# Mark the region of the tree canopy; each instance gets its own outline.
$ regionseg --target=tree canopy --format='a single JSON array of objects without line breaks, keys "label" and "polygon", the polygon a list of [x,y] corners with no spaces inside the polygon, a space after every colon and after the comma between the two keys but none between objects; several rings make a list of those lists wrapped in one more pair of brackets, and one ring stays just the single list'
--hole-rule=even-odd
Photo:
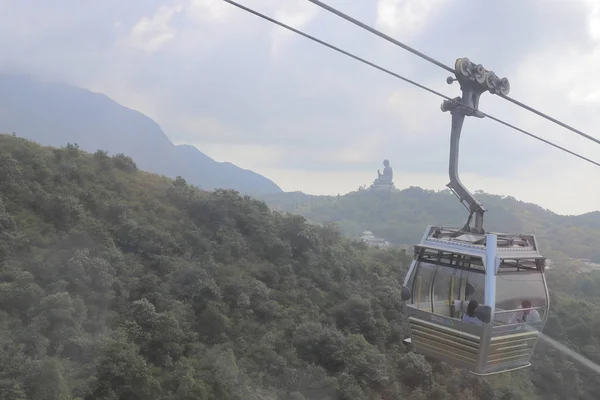
[{"label": "tree canopy", "polygon": [[[110,157],[101,149],[92,155],[82,152],[75,143],[59,149],[42,147],[26,140],[2,135],[0,143],[0,399],[82,399],[295,399],[460,399],[593,398],[600,388],[600,379],[555,349],[539,347],[532,368],[486,380],[409,352],[400,341],[407,335],[399,289],[412,257],[402,250],[380,251],[343,236],[333,224],[313,225],[301,216],[272,211],[264,202],[227,190],[203,192],[180,178],[173,180],[140,171],[132,159],[122,154]],[[598,299],[599,275],[567,275],[557,270],[548,280],[555,291],[548,334],[597,362],[600,358]]]}]

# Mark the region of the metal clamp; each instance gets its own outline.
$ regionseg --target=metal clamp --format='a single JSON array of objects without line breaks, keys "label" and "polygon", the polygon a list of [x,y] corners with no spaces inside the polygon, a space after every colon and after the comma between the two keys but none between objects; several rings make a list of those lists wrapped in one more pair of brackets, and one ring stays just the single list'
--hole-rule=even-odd
[{"label": "metal clamp", "polygon": [[[443,112],[449,111],[452,115],[452,119],[449,168],[450,182],[448,186],[470,212],[469,218],[463,230],[478,233],[484,233],[483,226],[483,215],[486,210],[483,206],[461,182],[458,173],[459,142],[465,116],[473,116],[479,118],[485,117],[478,109],[480,95],[487,91],[493,94],[509,95],[510,85],[507,78],[500,78],[492,71],[488,71],[480,64],[476,65],[467,58],[458,58],[455,64],[455,72],[456,78],[450,77],[446,80],[449,85],[458,80],[462,93],[462,97],[457,97],[451,100],[444,100],[440,107]],[[475,226],[470,228],[471,218],[475,215]]]}]

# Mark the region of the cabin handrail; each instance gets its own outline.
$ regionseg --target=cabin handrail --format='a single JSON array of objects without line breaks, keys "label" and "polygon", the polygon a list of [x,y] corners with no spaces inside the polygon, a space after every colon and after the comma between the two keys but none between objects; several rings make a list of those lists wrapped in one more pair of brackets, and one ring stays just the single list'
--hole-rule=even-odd
[{"label": "cabin handrail", "polygon": [[495,314],[500,314],[512,312],[518,312],[532,310],[544,309],[547,307],[543,306],[536,306],[538,307],[525,308],[521,308],[509,310],[506,310],[496,311]]}]

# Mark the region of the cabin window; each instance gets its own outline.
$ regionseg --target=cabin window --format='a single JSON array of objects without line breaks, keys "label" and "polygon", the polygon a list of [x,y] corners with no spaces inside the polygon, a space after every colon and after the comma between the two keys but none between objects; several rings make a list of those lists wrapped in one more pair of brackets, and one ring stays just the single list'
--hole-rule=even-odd
[{"label": "cabin window", "polygon": [[454,300],[460,299],[459,298],[461,279],[461,274],[463,271],[451,268],[440,266],[438,266],[434,279],[433,296],[434,301],[433,306],[433,312],[442,315],[449,316],[450,305],[452,305]]},{"label": "cabin window", "polygon": [[530,300],[532,309],[534,307],[542,319],[544,316],[546,305],[546,290],[541,272],[537,270],[533,269],[501,268],[496,277],[496,310],[495,321],[503,323],[508,323],[513,312],[502,312],[505,311],[514,311],[520,309],[522,300]]},{"label": "cabin window", "polygon": [[472,300],[476,300],[480,304],[484,304],[485,298],[485,276],[483,273],[473,272],[465,272],[466,277],[465,282],[464,294],[464,298],[467,302]]},{"label": "cabin window", "polygon": [[436,268],[436,266],[432,264],[424,262],[420,262],[417,266],[415,273],[415,278],[412,285],[412,302],[415,307],[427,311],[432,312],[432,307],[430,295],[431,293],[431,284]]},{"label": "cabin window", "polygon": [[466,309],[466,304],[473,299],[483,304],[485,284],[485,275],[477,270],[462,269],[456,264],[437,265],[437,263],[431,263],[421,260],[416,266],[413,274],[408,283],[411,290],[412,298],[411,306],[429,312],[449,317],[460,318]]}]

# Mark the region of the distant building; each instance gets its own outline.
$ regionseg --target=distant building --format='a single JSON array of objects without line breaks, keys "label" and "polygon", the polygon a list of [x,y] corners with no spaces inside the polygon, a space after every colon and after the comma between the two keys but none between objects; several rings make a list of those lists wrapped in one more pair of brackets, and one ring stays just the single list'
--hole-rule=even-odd
[{"label": "distant building", "polygon": [[[600,264],[594,262],[589,259],[585,258],[570,258],[570,260],[575,261],[575,264],[570,268],[575,272],[588,272],[600,270]],[[577,263],[581,263],[578,266]]]},{"label": "distant building", "polygon": [[364,231],[361,237],[361,240],[370,246],[384,248],[390,247],[390,243],[384,239],[375,237],[371,231]]}]

